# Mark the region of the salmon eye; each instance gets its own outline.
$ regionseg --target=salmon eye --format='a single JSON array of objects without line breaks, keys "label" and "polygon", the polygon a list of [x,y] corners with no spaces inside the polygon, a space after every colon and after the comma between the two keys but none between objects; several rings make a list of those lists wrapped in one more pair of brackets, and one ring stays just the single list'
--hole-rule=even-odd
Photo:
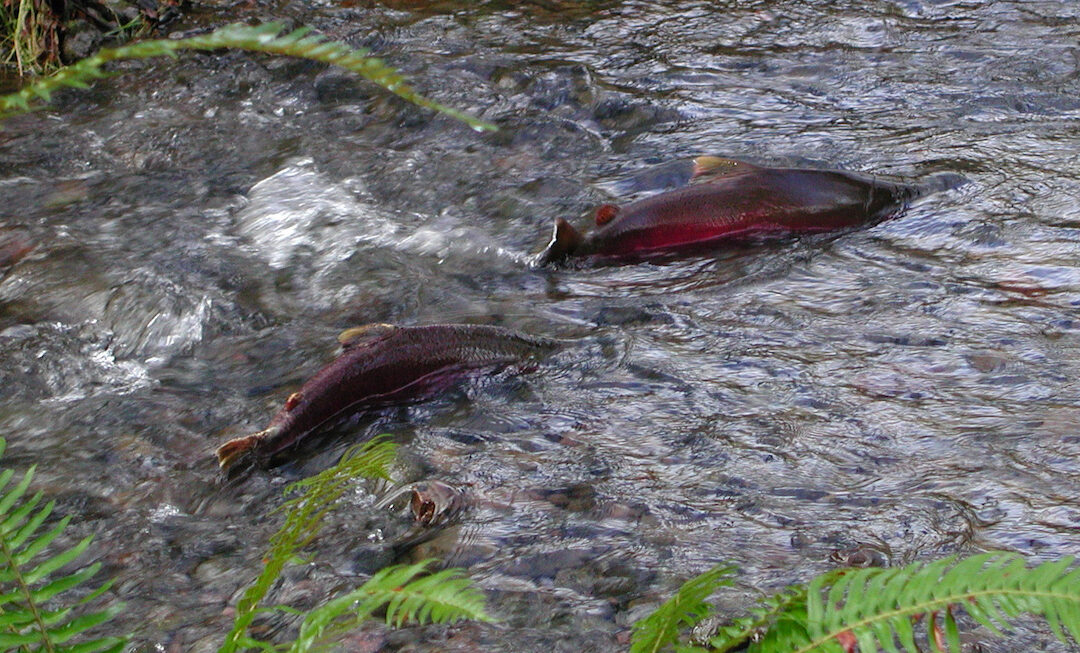
[{"label": "salmon eye", "polygon": [[616,217],[619,212],[619,207],[612,204],[604,204],[596,209],[595,218],[595,222],[597,226],[602,226],[606,224]]}]

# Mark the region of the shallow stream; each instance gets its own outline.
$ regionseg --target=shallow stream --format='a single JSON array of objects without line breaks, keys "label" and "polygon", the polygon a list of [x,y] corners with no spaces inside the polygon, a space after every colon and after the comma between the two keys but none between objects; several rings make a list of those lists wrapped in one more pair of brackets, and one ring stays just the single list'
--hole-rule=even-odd
[{"label": "shallow stream", "polygon": [[[284,484],[326,468],[351,444],[384,432],[401,444],[400,480],[437,479],[469,489],[475,504],[456,527],[409,554],[467,568],[501,623],[388,630],[374,623],[343,644],[345,650],[565,652],[626,650],[629,626],[691,576],[723,561],[740,566],[739,586],[718,596],[722,609],[738,612],[757,594],[810,578],[856,551],[893,564],[993,549],[1017,550],[1037,562],[1080,553],[1080,176],[1080,4],[1070,2],[913,0],[698,2],[289,2],[192,13],[174,27],[181,32],[232,19],[290,19],[375,51],[434,98],[499,124],[499,133],[483,134],[394,98],[346,73],[303,61],[225,52],[131,65],[129,73],[62,96],[47,110],[7,120],[0,136],[0,227],[37,245],[0,278],[0,433],[10,441],[5,466],[38,466],[38,486],[75,517],[70,536],[96,535],[91,554],[118,580],[111,597],[128,605],[118,622],[145,651],[214,651],[231,623],[231,605],[258,571]],[[591,207],[679,184],[684,162],[704,152],[769,164],[836,168],[917,180],[961,174],[966,184],[919,199],[899,218],[851,232],[732,249],[674,261],[579,269],[538,269],[528,264],[559,216],[581,223]],[[363,415],[302,449],[290,464],[226,483],[211,453],[225,439],[260,429],[289,394],[334,355],[338,331],[368,322],[496,324],[568,342],[532,370],[463,382],[435,400]],[[363,486],[333,518],[314,548],[317,562],[291,570],[270,599],[303,608],[363,579],[386,556],[372,507],[379,488]],[[1033,621],[1004,641],[973,633],[971,643],[995,651],[1067,650]],[[286,638],[292,621],[272,618],[259,634]]]}]

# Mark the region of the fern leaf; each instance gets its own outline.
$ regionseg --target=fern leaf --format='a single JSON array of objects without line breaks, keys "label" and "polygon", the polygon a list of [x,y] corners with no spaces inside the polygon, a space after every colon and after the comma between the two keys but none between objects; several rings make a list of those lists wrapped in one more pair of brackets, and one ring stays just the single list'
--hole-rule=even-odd
[{"label": "fern leaf", "polygon": [[56,653],[120,653],[126,649],[128,642],[123,639],[115,637],[109,637],[98,640],[69,646],[56,647]]},{"label": "fern leaf", "polygon": [[384,437],[380,436],[363,445],[350,448],[342,457],[338,464],[312,477],[295,482],[285,491],[290,494],[310,493],[305,497],[301,497],[283,506],[280,511],[287,512],[301,502],[311,500],[323,504],[335,501],[339,498],[344,488],[357,478],[381,479],[390,480],[389,469],[396,457],[396,447]]},{"label": "fern leaf", "polygon": [[5,629],[36,618],[42,626],[47,627],[55,625],[62,622],[72,611],[72,607],[63,607],[55,610],[42,610],[35,613],[28,609],[24,610],[12,610],[3,614],[0,618],[0,623]]},{"label": "fern leaf", "polygon": [[[55,573],[76,561],[90,543],[89,537],[40,561],[40,556],[55,543],[69,522],[69,517],[64,517],[42,535],[38,532],[53,510],[53,501],[39,508],[40,492],[22,502],[33,475],[32,467],[19,483],[0,500],[0,648],[7,650],[17,647],[56,652],[94,653],[105,650],[123,650],[127,641],[119,638],[90,639],[64,646],[66,642],[85,636],[86,631],[106,622],[124,608],[117,604],[96,613],[75,608],[94,599],[109,587],[107,583],[80,600],[69,601],[64,594],[82,586],[98,573],[101,565],[93,564],[59,577]],[[0,485],[6,486],[13,476],[6,472],[0,475]],[[0,453],[7,443],[0,437]]]},{"label": "fern leaf", "polygon": [[688,581],[679,589],[673,597],[664,603],[649,616],[636,622],[633,627],[630,652],[635,653],[654,653],[675,642],[682,627],[691,625],[700,621],[710,614],[712,608],[705,600],[720,587],[731,584],[730,576],[734,573],[734,568],[726,565],[719,565]]},{"label": "fern leaf", "polygon": [[55,649],[56,645],[64,643],[77,635],[110,619],[120,611],[120,606],[114,606],[101,612],[85,614],[73,619],[67,619],[72,612],[72,608],[68,607],[53,611],[43,611],[35,615],[28,611],[5,613],[4,627],[9,630],[17,628],[21,622],[27,622],[36,618],[47,637],[42,638],[40,631],[20,633],[10,632],[0,633],[0,647],[21,646],[39,644],[46,641]]},{"label": "fern leaf", "polygon": [[[5,514],[25,492],[29,485],[36,468],[32,466],[25,474],[22,480],[13,490],[0,499],[0,514]],[[5,470],[5,474],[4,485],[6,485],[7,481],[11,476],[6,474],[12,470]]]},{"label": "fern leaf", "polygon": [[491,622],[491,617],[486,614],[484,597],[459,570],[450,569],[424,576],[430,561],[424,561],[413,565],[399,565],[383,569],[358,588],[332,600],[309,613],[301,626],[299,635],[290,648],[289,653],[297,653],[317,649],[320,643],[336,634],[349,630],[384,606],[386,610],[386,622],[399,627],[407,621],[419,623],[446,623],[466,619]]},{"label": "fern leaf", "polygon": [[218,653],[233,653],[244,648],[251,648],[247,631],[259,609],[260,603],[288,563],[294,559],[299,549],[316,537],[323,518],[358,478],[389,478],[388,468],[395,456],[396,447],[382,436],[349,450],[336,465],[314,476],[292,484],[286,489],[286,493],[296,493],[296,497],[286,502],[278,509],[287,516],[284,525],[272,536],[262,572],[237,603],[233,625]]},{"label": "fern leaf", "polygon": [[59,643],[64,643],[83,632],[99,625],[111,619],[123,609],[114,605],[100,612],[84,614],[65,623],[61,626],[50,630],[51,641]]},{"label": "fern leaf", "polygon": [[[1023,614],[1044,615],[1058,640],[1080,642],[1080,569],[1071,557],[1028,568],[1020,555],[1004,553],[988,553],[959,560],[948,558],[927,564],[917,563],[904,568],[839,570],[820,575],[805,586],[791,588],[763,601],[747,616],[719,629],[709,642],[712,652],[722,652],[745,646],[750,653],[880,651],[891,653],[921,651],[915,642],[918,623],[933,650],[959,653],[960,635],[955,612],[961,609],[996,633]],[[690,581],[654,614],[634,624],[632,651],[657,651],[673,643],[681,626],[701,620],[710,611],[703,601],[722,577],[702,582],[713,571]],[[695,651],[699,649],[683,646],[678,651]]]},{"label": "fern leaf", "polygon": [[278,22],[253,27],[241,24],[228,25],[208,34],[175,40],[166,39],[146,41],[115,48],[101,50],[96,54],[34,82],[16,93],[0,97],[0,117],[30,109],[35,101],[49,102],[53,92],[66,87],[86,87],[89,82],[107,75],[101,68],[110,61],[177,55],[178,50],[212,50],[226,48],[305,58],[342,67],[363,77],[411,103],[433,110],[461,121],[478,131],[496,131],[496,126],[438,103],[416,92],[398,71],[377,58],[367,56],[367,51],[353,49],[342,43],[329,41],[305,27],[283,34],[284,27]]},{"label": "fern leaf", "polygon": [[715,653],[724,653],[749,642],[753,637],[763,634],[776,620],[796,606],[802,606],[806,603],[807,590],[805,586],[792,586],[771,597],[763,598],[751,612],[751,616],[737,619],[728,625],[720,627],[710,638],[710,645]]},{"label": "fern leaf", "polygon": [[[386,622],[399,626],[408,621],[419,623],[444,623],[465,619],[493,621],[484,611],[484,595],[473,587],[470,580],[462,576],[461,570],[448,569],[413,580],[402,587],[391,590],[393,598],[389,601],[386,611]],[[431,561],[412,566],[422,571]]]},{"label": "fern leaf", "polygon": [[[848,570],[834,582],[811,583],[807,601],[808,609],[806,622],[790,624],[786,635],[794,645],[790,650],[800,653],[843,649],[838,646],[839,639],[849,633],[856,638],[860,650],[897,650],[896,641],[907,651],[917,651],[912,620],[924,614],[923,624],[932,647],[958,652],[959,632],[953,612],[961,608],[982,624],[999,634],[1002,626],[1024,613],[1047,614],[1053,631],[1063,642],[1067,641],[1060,626],[1064,625],[1074,637],[1080,627],[1080,575],[1061,573],[1072,565],[1072,560],[1049,562],[1032,569],[1026,568],[1023,558],[1014,554],[988,553],[957,561],[953,558],[891,570],[873,569]],[[761,648],[752,646],[750,650],[769,651],[763,640]]]},{"label": "fern leaf", "polygon": [[[37,493],[8,516],[0,525],[0,533],[7,537],[14,547],[20,546],[26,535],[20,536],[19,533],[11,534],[16,528],[27,534],[36,530],[51,513],[56,504],[53,502],[48,503],[42,510],[34,512],[42,497],[42,493]],[[26,521],[29,516],[31,521]]]},{"label": "fern leaf", "polygon": [[[73,561],[82,554],[92,541],[92,537],[87,537],[71,548],[63,551],[56,555],[42,562],[32,569],[23,573],[24,580],[29,583],[36,583]],[[15,558],[21,565],[30,561],[30,552],[36,554],[42,550],[44,546],[52,542],[63,530],[60,526],[65,526],[70,518],[65,517],[58,526],[33,542],[30,546]]]},{"label": "fern leaf", "polygon": [[[39,589],[33,591],[33,600],[39,603],[43,603],[51,599],[56,595],[83,584],[98,573],[101,567],[100,563],[95,563],[75,573],[51,582]],[[17,590],[0,596],[0,605],[17,600],[22,595]]]},{"label": "fern leaf", "polygon": [[[908,651],[917,649],[914,637],[914,631],[912,619],[899,619],[891,624],[891,629],[895,630],[897,638],[904,649]],[[883,623],[877,628],[880,635],[879,639],[887,642],[890,629],[890,624]]]},{"label": "fern leaf", "polygon": [[[33,520],[18,531],[5,539],[7,546],[17,553],[15,561],[20,567],[44,550],[64,529],[70,521],[70,517],[65,516],[49,531],[39,536],[32,542],[24,548],[20,549],[27,539],[35,535],[37,526],[33,522],[41,523],[37,520]],[[0,582],[10,582],[13,578],[14,568],[6,572],[0,570]]]},{"label": "fern leaf", "polygon": [[[306,652],[314,650],[327,638],[352,628],[385,606],[387,622],[400,624],[408,620],[420,623],[447,622],[462,619],[491,620],[484,610],[484,595],[473,587],[457,570],[447,570],[424,576],[429,560],[415,565],[390,567],[379,572],[361,586],[318,607],[305,615],[299,635],[288,650]],[[263,571],[237,605],[233,627],[219,651],[224,653],[253,648],[268,651],[280,649],[269,643],[256,640],[248,634],[247,629],[256,613],[269,609],[297,613],[293,609],[282,606],[262,609],[259,604],[286,564],[295,559],[298,549],[315,537],[325,516],[359,477],[389,479],[388,469],[395,456],[395,446],[384,438],[378,438],[348,452],[337,465],[313,477],[292,484],[285,492],[297,495],[278,509],[286,515],[286,522],[272,538]]]}]

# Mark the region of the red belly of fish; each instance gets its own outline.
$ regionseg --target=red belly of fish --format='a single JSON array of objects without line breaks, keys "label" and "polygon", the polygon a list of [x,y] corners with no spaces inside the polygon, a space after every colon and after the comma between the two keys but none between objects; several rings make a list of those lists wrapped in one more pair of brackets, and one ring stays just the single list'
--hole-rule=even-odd
[{"label": "red belly of fish", "polygon": [[726,241],[736,242],[792,233],[819,233],[859,225],[865,220],[849,211],[824,211],[819,213],[757,214],[745,214],[734,220],[703,220],[679,222],[659,220],[652,226],[629,230],[609,238],[597,239],[595,253],[600,256],[617,256],[646,253],[655,250],[667,250],[692,245]]},{"label": "red belly of fish", "polygon": [[433,361],[423,366],[398,365],[392,368],[367,372],[354,378],[335,374],[338,370],[327,368],[321,376],[313,377],[301,390],[301,399],[290,409],[281,410],[271,422],[271,427],[281,427],[281,435],[266,444],[263,455],[272,456],[288,448],[321,426],[364,408],[376,408],[425,398],[444,390],[477,366],[447,361]]}]

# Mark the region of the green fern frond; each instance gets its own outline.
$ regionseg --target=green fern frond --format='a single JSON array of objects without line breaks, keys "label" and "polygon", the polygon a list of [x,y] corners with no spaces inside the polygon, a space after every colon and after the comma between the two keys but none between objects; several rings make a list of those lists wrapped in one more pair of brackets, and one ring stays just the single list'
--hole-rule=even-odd
[{"label": "green fern frond", "polygon": [[900,569],[863,569],[850,571],[831,582],[812,582],[807,596],[807,621],[804,633],[792,628],[794,651],[838,650],[836,643],[840,637],[854,638],[862,650],[874,650],[876,646],[894,652],[897,640],[905,651],[916,651],[913,621],[924,615],[928,635],[935,644],[936,614],[944,614],[944,644],[958,652],[958,632],[952,612],[959,607],[981,624],[999,635],[1001,626],[1026,613],[1046,616],[1056,636],[1065,643],[1063,624],[1075,640],[1080,632],[1080,568],[1064,573],[1072,564],[1071,558],[1028,569],[1023,558],[1017,554],[987,553],[959,561],[949,558],[928,564],[916,564]]},{"label": "green fern frond", "polygon": [[719,627],[710,637],[710,651],[717,653],[725,653],[745,644],[755,638],[762,637],[777,621],[792,619],[792,613],[799,614],[800,609],[804,615],[807,592],[807,587],[796,585],[787,588],[772,596],[762,598],[747,617],[736,619],[726,625]]},{"label": "green fern frond", "polygon": [[[91,538],[85,538],[74,546],[49,556],[41,556],[61,535],[71,518],[65,516],[43,534],[40,529],[54,509],[53,501],[39,508],[41,493],[23,501],[35,471],[32,467],[17,484],[0,497],[0,649],[9,650],[87,653],[122,650],[126,645],[126,639],[115,637],[85,639],[85,632],[110,620],[124,608],[117,604],[96,613],[77,609],[106,592],[112,583],[106,582],[79,600],[67,599],[66,593],[84,585],[99,572],[101,564],[95,563],[65,575],[57,575],[60,570],[74,562],[90,544]],[[6,489],[15,473],[5,469],[0,475],[0,491]],[[0,437],[0,456],[7,445]],[[70,644],[81,637],[85,641]]]},{"label": "green fern frond", "polygon": [[230,653],[252,647],[247,631],[258,611],[260,603],[287,564],[295,557],[298,551],[316,537],[325,516],[358,478],[389,478],[389,467],[395,456],[396,446],[384,437],[378,437],[364,444],[351,448],[336,465],[315,476],[292,484],[286,489],[287,493],[298,492],[297,496],[284,503],[279,510],[285,514],[285,524],[271,537],[269,549],[265,557],[263,570],[237,603],[233,626],[218,653]]},{"label": "green fern frond", "polygon": [[284,26],[279,23],[268,23],[258,26],[231,24],[204,35],[174,40],[163,39],[146,41],[116,48],[102,49],[98,53],[32,83],[16,93],[0,97],[0,116],[31,110],[36,102],[49,102],[53,93],[63,88],[85,88],[92,82],[108,75],[102,68],[110,61],[177,55],[182,50],[212,50],[228,48],[304,58],[338,66],[354,72],[411,103],[439,112],[464,122],[477,131],[496,131],[495,126],[429,99],[416,92],[399,72],[376,57],[368,56],[367,50],[351,48],[345,44],[328,40],[305,27],[283,34]]},{"label": "green fern frond", "polygon": [[289,653],[299,653],[318,649],[323,642],[335,635],[351,629],[385,606],[387,624],[401,627],[405,622],[426,623],[446,623],[467,619],[482,621],[493,621],[485,612],[485,596],[473,587],[468,579],[462,576],[460,570],[450,569],[427,575],[425,571],[431,560],[411,565],[399,565],[383,569],[358,588],[332,600],[310,612],[302,624],[299,635],[290,648]]},{"label": "green fern frond", "polygon": [[296,494],[294,498],[285,502],[277,511],[286,514],[286,522],[282,529],[271,538],[271,552],[278,548],[291,551],[290,555],[311,541],[317,534],[322,519],[352,486],[357,478],[390,480],[389,469],[396,455],[396,445],[388,441],[387,436],[379,436],[366,443],[348,449],[337,464],[314,476],[293,483],[285,490],[286,494]]},{"label": "green fern frond", "polygon": [[[400,625],[406,621],[421,623],[442,623],[464,619],[491,621],[485,610],[485,597],[457,570],[446,570],[431,574],[425,573],[430,560],[409,566],[392,566],[380,571],[361,586],[306,613],[298,637],[287,650],[308,652],[316,649],[329,638],[352,628],[381,609],[385,609],[388,623]],[[297,552],[318,534],[322,521],[359,477],[389,479],[389,468],[394,459],[396,447],[384,437],[379,437],[346,453],[338,464],[317,475],[290,485],[285,492],[297,495],[278,508],[285,514],[285,523],[272,538],[263,571],[238,603],[233,627],[219,651],[225,653],[250,649],[277,651],[283,648],[254,638],[248,634],[248,629],[257,612],[272,610],[299,614],[296,610],[282,606],[262,608],[260,603],[287,564],[296,558]]]},{"label": "green fern frond", "polygon": [[859,651],[917,652],[918,625],[935,650],[959,652],[959,632],[954,613],[960,609],[996,634],[1023,613],[1046,616],[1054,634],[1065,643],[1067,631],[1074,641],[1080,641],[1080,568],[1074,568],[1072,558],[1049,562],[1029,570],[1021,556],[1005,553],[987,553],[960,560],[948,558],[927,564],[917,563],[904,568],[839,570],[820,575],[803,588],[792,588],[764,603],[753,616],[720,630],[710,643],[714,651],[727,651],[749,641],[748,652],[769,653],[780,651],[797,653]]},{"label": "green fern frond", "polygon": [[630,653],[655,653],[676,642],[682,628],[694,625],[711,614],[713,608],[705,600],[720,587],[732,584],[730,576],[736,571],[733,566],[719,565],[688,581],[680,587],[674,596],[659,607],[650,615],[634,623]]},{"label": "green fern frond", "polygon": [[[379,573],[357,591],[365,591],[365,586],[372,585],[366,590],[377,596],[382,584],[384,596],[376,600],[387,599],[386,618],[387,623],[400,626],[406,622],[425,623],[446,623],[466,619],[491,622],[492,618],[485,613],[485,596],[471,585],[471,581],[456,569],[447,569],[428,575],[420,575],[431,562],[430,560],[398,569],[390,568],[387,578],[380,578]],[[411,580],[402,585],[401,581],[391,578],[396,570]]]},{"label": "green fern frond", "polygon": [[283,505],[279,511],[288,512],[302,503],[312,502],[322,504],[332,503],[338,499],[356,478],[362,478],[390,480],[389,469],[396,457],[396,446],[387,440],[387,436],[378,436],[365,445],[353,447],[347,451],[336,465],[314,476],[297,481],[287,488],[286,493],[303,495]]},{"label": "green fern frond", "polygon": [[[933,650],[956,653],[962,649],[955,613],[961,610],[997,634],[1023,614],[1045,616],[1053,633],[1064,643],[1080,642],[1080,569],[1070,557],[1028,568],[1020,555],[996,552],[973,556],[959,561],[953,558],[899,568],[842,569],[822,574],[804,586],[792,587],[762,602],[750,615],[718,630],[710,639],[708,652],[721,652],[744,646],[748,653],[792,653],[869,651],[920,652],[916,640],[921,636],[929,641]],[[709,578],[718,568],[688,582],[673,599],[634,626],[632,653],[658,650],[674,642],[680,627],[697,623],[710,613],[703,600],[726,580],[723,574]],[[707,649],[682,646],[678,652],[699,652]]]}]

